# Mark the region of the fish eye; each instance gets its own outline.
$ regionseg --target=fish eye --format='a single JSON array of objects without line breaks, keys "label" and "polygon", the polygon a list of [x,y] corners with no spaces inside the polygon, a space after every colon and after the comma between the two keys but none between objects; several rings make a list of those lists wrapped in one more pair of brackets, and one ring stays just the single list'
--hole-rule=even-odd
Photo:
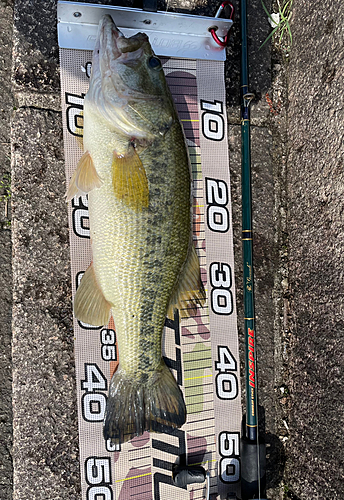
[{"label": "fish eye", "polygon": [[154,56],[151,56],[149,60],[148,59],[148,64],[150,67],[151,68],[157,70],[161,69],[162,65],[160,59]]}]

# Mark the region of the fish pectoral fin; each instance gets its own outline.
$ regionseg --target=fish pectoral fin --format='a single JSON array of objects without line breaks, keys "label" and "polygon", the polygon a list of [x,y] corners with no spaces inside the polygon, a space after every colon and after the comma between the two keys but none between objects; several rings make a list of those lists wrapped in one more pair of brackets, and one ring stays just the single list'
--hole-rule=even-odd
[{"label": "fish pectoral fin", "polygon": [[187,259],[180,276],[179,281],[170,301],[167,314],[169,318],[174,318],[174,309],[179,309],[181,317],[187,317],[196,314],[198,304],[203,307],[206,299],[206,293],[201,279],[199,259],[194,246],[191,241]]},{"label": "fish pectoral fin", "polygon": [[131,145],[126,155],[120,156],[115,152],[113,153],[112,172],[112,180],[114,192],[116,197],[131,208],[137,211],[141,211],[149,206],[149,193],[148,182],[145,170],[141,160],[133,146]]},{"label": "fish pectoral fin", "polygon": [[89,192],[93,189],[101,187],[102,181],[98,175],[95,167],[90,153],[87,150],[83,155],[79,161],[76,169],[73,174],[67,191],[66,196],[67,201],[69,201],[77,195],[81,196]]},{"label": "fish pectoral fin", "polygon": [[107,325],[110,317],[111,303],[106,300],[100,287],[97,281],[94,269],[92,262],[86,271],[85,271],[75,295],[74,304],[74,314],[76,318],[85,323],[96,326]]}]

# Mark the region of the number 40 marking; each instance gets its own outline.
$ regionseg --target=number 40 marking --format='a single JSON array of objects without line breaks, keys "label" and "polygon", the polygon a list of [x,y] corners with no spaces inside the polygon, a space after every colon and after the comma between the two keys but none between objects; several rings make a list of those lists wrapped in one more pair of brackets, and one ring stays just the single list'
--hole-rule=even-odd
[{"label": "number 40 marking", "polygon": [[107,381],[96,363],[85,363],[85,379],[81,381],[81,389],[87,392],[81,397],[82,407],[82,414],[85,421],[90,422],[100,422],[104,419],[106,404],[106,397],[103,393],[98,391],[107,391]]},{"label": "number 40 marking", "polygon": [[219,399],[226,400],[232,400],[236,398],[238,394],[238,384],[236,375],[232,372],[237,370],[237,363],[227,346],[218,346],[218,361],[215,362],[215,370],[219,372],[215,377],[216,387],[216,392]]}]

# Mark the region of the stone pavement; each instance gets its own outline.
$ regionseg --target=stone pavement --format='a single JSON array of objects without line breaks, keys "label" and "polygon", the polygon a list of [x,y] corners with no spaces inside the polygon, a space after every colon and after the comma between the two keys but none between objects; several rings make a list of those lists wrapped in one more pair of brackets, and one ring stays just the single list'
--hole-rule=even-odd
[{"label": "stone pavement", "polygon": [[[327,1],[317,10],[311,2],[300,0],[293,6],[292,28],[294,40],[289,59],[278,45],[259,47],[271,30],[259,0],[251,0],[249,10],[250,88],[256,95],[252,108],[252,156],[255,280],[258,341],[261,421],[265,428],[270,458],[268,464],[268,495],[270,499],[328,500],[344,498],[343,459],[340,452],[343,423],[343,296],[342,292],[343,216],[343,7],[339,0]],[[13,498],[17,500],[80,499],[77,420],[75,398],[72,319],[67,212],[63,196],[65,191],[55,0],[16,0],[14,7],[12,86],[9,77],[12,34],[11,3],[1,0],[0,25],[4,63],[0,69],[1,85],[1,155],[0,178],[8,171],[9,141],[9,123],[11,117],[13,282],[13,366],[10,370],[10,305],[11,299],[10,240],[7,219],[1,219],[0,333],[3,345],[0,362],[1,392],[0,417],[0,500],[12,500],[11,457],[14,463]],[[230,160],[239,313],[242,299],[240,224],[240,197],[239,18],[237,14],[229,45],[226,69]],[[184,9],[193,14],[215,15],[218,1],[176,0],[169,2],[169,9]],[[13,372],[13,448],[11,453],[11,421],[10,386]],[[238,317],[242,348],[242,312]],[[134,6],[129,0],[121,5]]]},{"label": "stone pavement", "polygon": [[13,99],[11,91],[11,68],[13,13],[11,2],[0,1],[0,44],[1,48],[0,65],[0,204],[0,341],[1,345],[0,354],[0,499],[7,500],[12,498],[12,387],[11,352],[11,328],[12,306],[12,279],[11,258],[12,254],[10,222],[11,216],[11,202],[9,195],[11,168],[10,119],[13,108]]},{"label": "stone pavement", "polygon": [[289,96],[287,181],[288,191],[289,286],[290,342],[289,374],[291,401],[289,424],[288,464],[285,481],[297,496],[303,499],[344,499],[344,458],[341,452],[341,439],[344,422],[344,359],[343,355],[344,309],[343,281],[344,247],[343,217],[344,211],[344,95],[343,91],[344,73],[344,7],[341,1],[324,0],[318,13],[308,1],[301,0],[295,4],[293,22],[294,43],[291,54],[288,81]]}]

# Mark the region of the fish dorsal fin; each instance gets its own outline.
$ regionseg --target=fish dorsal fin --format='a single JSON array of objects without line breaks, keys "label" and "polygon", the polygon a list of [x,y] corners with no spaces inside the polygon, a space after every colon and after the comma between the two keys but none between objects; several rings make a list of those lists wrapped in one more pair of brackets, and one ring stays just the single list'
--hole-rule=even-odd
[{"label": "fish dorsal fin", "polygon": [[72,176],[70,182],[66,195],[67,202],[69,201],[77,195],[82,196],[89,192],[93,189],[101,187],[102,181],[98,175],[95,167],[90,153],[86,151],[81,158],[78,163],[77,167]]},{"label": "fish dorsal fin", "polygon": [[174,309],[179,308],[181,317],[187,317],[196,313],[196,304],[203,306],[207,297],[201,280],[199,259],[194,246],[191,242],[187,259],[182,271],[176,288],[171,298],[167,313],[168,317],[173,318],[174,313]]},{"label": "fish dorsal fin", "polygon": [[117,198],[131,208],[137,211],[141,211],[149,206],[149,193],[148,182],[145,170],[141,160],[132,144],[129,148],[128,153],[123,156],[117,155],[116,151],[113,153],[112,172],[112,180],[114,192]]},{"label": "fish dorsal fin", "polygon": [[111,305],[105,298],[101,289],[97,281],[94,269],[92,262],[86,271],[85,271],[75,295],[74,304],[74,313],[76,318],[85,323],[96,326],[107,325],[110,317]]}]

